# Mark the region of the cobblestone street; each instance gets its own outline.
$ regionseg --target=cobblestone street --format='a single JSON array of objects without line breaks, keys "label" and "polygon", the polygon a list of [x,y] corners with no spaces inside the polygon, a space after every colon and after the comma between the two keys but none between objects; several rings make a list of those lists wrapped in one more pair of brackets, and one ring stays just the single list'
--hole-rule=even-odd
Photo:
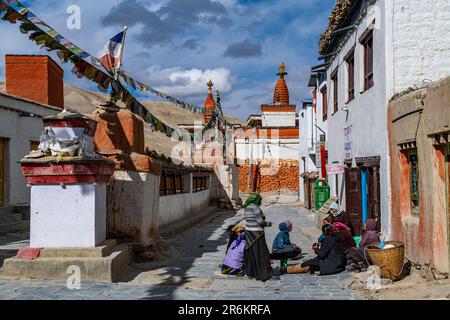
[{"label": "cobblestone street", "polygon": [[[277,276],[264,283],[245,278],[239,279],[222,277],[219,272],[227,242],[226,228],[230,224],[239,220],[241,216],[230,212],[221,212],[210,221],[190,229],[169,241],[171,247],[170,254],[149,263],[132,264],[126,279],[122,283],[111,284],[82,281],[80,290],[69,290],[64,282],[58,281],[17,280],[0,277],[0,299],[23,299],[27,300],[46,299],[81,299],[85,300],[98,299],[213,299],[241,300],[250,299],[275,299],[279,300],[316,299],[362,299],[356,291],[346,288],[345,282],[351,275],[347,273],[322,277],[315,275],[290,275]],[[296,263],[312,257],[311,241],[301,233],[300,229],[312,228],[312,214],[287,206],[273,206],[263,209],[268,219],[275,226],[267,229],[266,238],[269,248],[278,230],[278,223],[288,218],[295,224],[290,239],[302,248],[306,255],[302,260],[290,262]],[[274,261],[275,274],[278,275],[278,261]]]}]

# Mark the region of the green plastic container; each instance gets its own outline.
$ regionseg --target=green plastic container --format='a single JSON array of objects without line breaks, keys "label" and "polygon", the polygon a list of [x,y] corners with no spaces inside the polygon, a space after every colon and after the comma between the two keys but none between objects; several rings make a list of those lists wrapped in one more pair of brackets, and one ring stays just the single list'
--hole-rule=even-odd
[{"label": "green plastic container", "polygon": [[316,210],[318,210],[327,202],[330,197],[330,187],[328,183],[328,180],[324,179],[317,179],[315,183],[315,206]]}]

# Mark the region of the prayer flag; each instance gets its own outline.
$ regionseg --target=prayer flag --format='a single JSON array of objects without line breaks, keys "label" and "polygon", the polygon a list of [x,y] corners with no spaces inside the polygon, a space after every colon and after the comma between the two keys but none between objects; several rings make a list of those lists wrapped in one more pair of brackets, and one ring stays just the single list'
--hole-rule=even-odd
[{"label": "prayer flag", "polygon": [[115,69],[119,68],[120,58],[120,49],[123,43],[124,31],[122,31],[107,42],[103,50],[99,53],[98,58],[103,67],[109,72],[113,74]]}]

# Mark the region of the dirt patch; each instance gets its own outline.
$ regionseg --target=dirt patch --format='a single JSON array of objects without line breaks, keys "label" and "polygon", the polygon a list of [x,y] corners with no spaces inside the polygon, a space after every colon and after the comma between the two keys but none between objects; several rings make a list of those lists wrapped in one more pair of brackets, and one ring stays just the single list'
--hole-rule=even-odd
[{"label": "dirt patch", "polygon": [[347,283],[348,287],[358,291],[365,297],[372,300],[450,300],[450,280],[431,280],[430,278],[426,279],[421,276],[420,273],[414,270],[411,275],[402,280],[397,282],[393,282],[387,279],[380,279],[378,283],[375,282],[374,274],[370,272],[358,273],[354,274],[353,278],[349,279]]}]

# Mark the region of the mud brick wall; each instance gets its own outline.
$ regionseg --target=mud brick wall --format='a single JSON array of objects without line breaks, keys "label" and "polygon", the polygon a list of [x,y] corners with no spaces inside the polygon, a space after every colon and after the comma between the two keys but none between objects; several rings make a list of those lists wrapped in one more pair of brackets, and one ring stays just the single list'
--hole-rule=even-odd
[{"label": "mud brick wall", "polygon": [[281,161],[277,164],[269,163],[258,164],[251,165],[250,186],[250,191],[248,187],[248,179],[249,165],[240,165],[238,170],[239,180],[239,191],[243,193],[254,192],[264,192],[262,193],[275,192],[280,190],[299,191],[299,165],[298,161]]}]

